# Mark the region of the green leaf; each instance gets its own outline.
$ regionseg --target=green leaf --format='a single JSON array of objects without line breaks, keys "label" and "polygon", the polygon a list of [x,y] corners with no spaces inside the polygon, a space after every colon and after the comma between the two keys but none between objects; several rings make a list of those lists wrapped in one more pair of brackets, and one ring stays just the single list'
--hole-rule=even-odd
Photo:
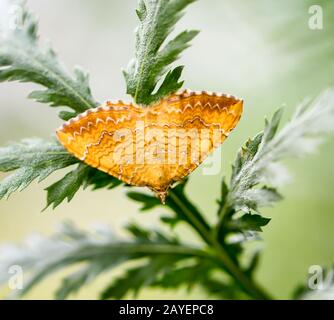
[{"label": "green leaf", "polygon": [[[127,86],[127,93],[133,97],[136,103],[143,105],[148,105],[179,89],[183,85],[179,80],[182,71],[182,67],[178,67],[171,71],[168,70],[171,64],[178,59],[183,50],[189,47],[189,43],[198,33],[198,31],[186,31],[182,32],[163,46],[163,44],[172,31],[174,26],[182,16],[185,8],[196,0],[140,0],[138,6],[137,13],[140,23],[136,31],[136,51],[135,58],[131,60],[126,70],[123,71]],[[159,88],[158,83],[166,72],[168,73]]]},{"label": "green leaf", "polygon": [[0,172],[5,172],[16,171],[3,179],[0,183],[0,199],[7,198],[15,191],[21,191],[27,187],[30,183],[37,179],[39,183],[55,171],[62,169],[77,163],[80,163],[77,168],[71,171],[58,181],[47,188],[47,208],[52,204],[53,209],[66,199],[70,201],[82,185],[85,189],[88,186],[92,186],[93,190],[104,188],[111,189],[121,184],[121,181],[109,175],[82,163],[76,158],[69,154],[58,142],[54,141],[49,142],[41,139],[26,139],[18,143],[13,144],[7,147],[0,148]]},{"label": "green leaf", "polygon": [[3,179],[0,183],[0,199],[9,197],[13,192],[22,190],[37,178],[39,182],[46,178],[55,171],[70,166],[78,161],[66,151],[62,146],[55,142],[48,142],[41,139],[26,139],[18,143],[0,149],[0,171],[5,172],[17,170],[16,171]]},{"label": "green leaf", "polygon": [[134,224],[129,224],[126,228],[129,233],[135,238],[136,242],[145,243],[150,242],[150,238],[155,234],[150,231],[140,227],[137,225],[133,223]]},{"label": "green leaf", "polygon": [[59,117],[60,118],[65,121],[67,121],[76,116],[77,114],[76,112],[62,111],[58,113]]},{"label": "green leaf", "polygon": [[237,179],[240,172],[242,168],[246,167],[246,165],[254,159],[254,157],[257,153],[262,141],[263,137],[263,132],[259,132],[253,139],[249,139],[245,144],[240,150],[237,155],[237,157],[232,167],[232,176],[231,180],[233,185],[234,180]]},{"label": "green leaf", "polygon": [[283,115],[283,109],[278,109],[274,114],[271,121],[269,122],[266,121],[266,126],[264,132],[263,139],[262,143],[265,144],[269,142],[274,138],[276,134]]},{"label": "green leaf", "polygon": [[156,101],[160,100],[161,99],[171,93],[176,91],[182,87],[184,82],[183,81],[179,82],[179,80],[181,76],[183,68],[183,66],[179,66],[174,69],[173,70],[168,72],[162,84],[154,95]]},{"label": "green leaf", "polygon": [[[0,283],[7,283],[10,276],[7,271],[10,266],[17,264],[25,269],[25,284],[23,290],[18,290],[17,295],[24,295],[43,279],[57,271],[75,265],[80,265],[80,269],[65,278],[57,293],[57,298],[62,299],[75,292],[93,280],[102,273],[108,271],[124,262],[146,258],[152,260],[155,267],[151,270],[155,270],[159,264],[172,266],[173,261],[187,258],[200,257],[208,259],[214,259],[211,255],[202,250],[182,245],[166,235],[158,234],[154,231],[146,230],[137,226],[137,229],[149,235],[145,242],[141,235],[136,236],[130,241],[121,240],[107,227],[101,227],[95,231],[86,232],[76,228],[71,222],[62,225],[58,232],[49,238],[35,235],[34,247],[28,244],[8,247],[5,253],[0,250]],[[143,278],[145,273],[144,269]]]},{"label": "green leaf", "polygon": [[64,278],[61,285],[58,289],[55,294],[56,299],[61,300],[67,299],[69,295],[76,293],[83,287],[91,282],[96,279],[99,275],[112,269],[116,267],[120,264],[131,258],[131,257],[124,254],[117,257],[113,257],[113,259],[108,258],[107,256],[105,257],[102,256],[84,267]]},{"label": "green leaf", "polygon": [[210,272],[213,268],[213,264],[210,262],[206,262],[201,260],[197,261],[190,266],[178,266],[173,268],[167,272],[159,279],[154,283],[154,286],[159,287],[171,289],[175,289],[181,286],[186,286],[189,292],[196,284],[201,283],[204,279],[207,280]]},{"label": "green leaf", "polygon": [[178,218],[177,217],[165,216],[161,216],[160,219],[161,221],[171,227],[172,229],[180,222]]},{"label": "green leaf", "polygon": [[248,213],[246,214],[245,214],[241,217],[237,219],[234,219],[229,222],[228,227],[233,230],[240,231],[248,230],[249,231],[256,231],[260,232],[262,231],[262,227],[268,224],[271,219],[260,216],[262,215]]},{"label": "green leaf", "polygon": [[99,270],[95,270],[95,268],[88,267],[80,270],[77,272],[63,279],[61,286],[58,289],[55,294],[55,298],[58,300],[63,300],[67,298],[70,294],[74,294],[75,293],[86,284],[88,284],[90,278],[95,278],[98,276]]},{"label": "green leaf", "polygon": [[[297,157],[307,154],[314,150],[320,141],[320,135],[333,131],[334,111],[334,90],[328,90],[321,93],[317,98],[312,101],[305,101],[298,107],[296,112],[289,123],[278,132],[278,128],[282,115],[282,110],[277,111],[270,122],[266,122],[266,126],[263,134],[259,134],[253,139],[249,140],[239,153],[233,166],[230,189],[227,199],[229,206],[237,210],[249,211],[252,209],[257,211],[261,207],[271,205],[282,198],[275,188],[288,180],[286,170],[279,162],[286,158]],[[258,188],[258,185],[266,185],[270,187]]]},{"label": "green leaf", "polygon": [[260,208],[264,207],[268,207],[272,206],[276,202],[282,200],[282,196],[278,193],[276,189],[272,188],[264,187],[262,188],[252,188],[244,191],[242,195],[237,198],[234,203],[234,207],[236,211],[243,210],[241,211],[247,212],[251,209],[258,212]]},{"label": "green leaf", "polygon": [[200,288],[205,290],[208,294],[220,297],[224,299],[230,299],[235,298],[240,290],[236,285],[221,281],[216,279],[212,276],[217,267],[217,265],[208,260],[196,259],[196,261],[190,265],[186,265],[176,266],[165,271],[159,279],[152,284],[152,287],[171,289],[176,289],[180,287],[185,287],[189,292],[196,286],[200,286]]},{"label": "green leaf", "polygon": [[104,290],[101,295],[101,299],[120,299],[124,298],[127,294],[132,293],[135,297],[141,288],[151,286],[156,280],[160,274],[169,269],[178,261],[185,257],[179,256],[161,256],[157,255],[152,258],[150,258],[148,262],[140,266],[128,269],[124,275],[120,277],[113,281],[113,283]]},{"label": "green leaf", "polygon": [[66,198],[69,203],[80,188],[85,180],[87,176],[89,168],[84,164],[79,164],[76,169],[72,171],[65,175],[65,177],[45,189],[47,192],[47,205],[45,209],[51,205],[54,210],[60,203],[62,203]]},{"label": "green leaf", "polygon": [[78,68],[74,69],[74,76],[70,75],[58,60],[54,51],[48,46],[40,46],[38,42],[38,27],[37,20],[26,7],[24,2],[19,2],[21,10],[17,10],[17,16],[15,20],[19,22],[15,28],[4,31],[3,38],[0,43],[0,82],[8,81],[31,82],[41,85],[47,89],[34,91],[28,96],[37,101],[48,104],[55,107],[62,106],[69,107],[74,111],[73,116],[90,108],[97,106],[97,102],[92,97],[89,86],[89,78],[87,73]]},{"label": "green leaf", "polygon": [[86,164],[80,163],[77,168],[70,172],[63,178],[45,189],[47,192],[47,205],[45,209],[52,205],[53,210],[66,199],[69,203],[73,198],[74,196],[81,187],[85,188],[91,185],[93,190],[102,189],[100,188],[112,189],[122,184],[121,181],[109,175],[94,168],[87,166]]},{"label": "green leaf", "polygon": [[141,206],[140,211],[147,211],[157,206],[161,205],[161,201],[157,198],[153,196],[138,192],[128,192],[127,195],[131,200],[142,203],[142,208]]},{"label": "green leaf", "polygon": [[88,171],[84,185],[84,188],[91,186],[92,190],[96,190],[104,188],[110,190],[117,187],[123,184],[123,182],[112,176],[106,173],[94,168],[90,167],[88,167]]}]

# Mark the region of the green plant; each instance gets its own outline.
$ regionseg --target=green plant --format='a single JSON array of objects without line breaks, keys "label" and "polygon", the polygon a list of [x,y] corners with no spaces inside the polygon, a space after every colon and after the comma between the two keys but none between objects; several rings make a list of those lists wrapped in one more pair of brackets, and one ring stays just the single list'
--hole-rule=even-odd
[{"label": "green plant", "polygon": [[[270,121],[266,121],[264,131],[247,141],[237,154],[230,180],[223,179],[218,204],[216,224],[208,224],[205,216],[188,197],[185,190],[187,180],[180,182],[170,193],[166,205],[170,210],[171,215],[161,217],[161,223],[171,228],[168,234],[160,230],[149,230],[134,224],[128,226],[129,239],[118,238],[108,230],[89,232],[81,231],[68,222],[51,238],[41,237],[34,250],[18,247],[11,251],[10,256],[0,255],[0,282],[5,281],[8,267],[14,264],[20,265],[32,276],[19,294],[24,294],[40,281],[53,272],[75,264],[84,263],[79,270],[65,278],[56,295],[60,299],[64,299],[100,274],[129,261],[135,262],[122,276],[114,278],[111,283],[101,294],[101,299],[120,298],[131,292],[136,293],[143,287],[173,288],[186,285],[190,290],[194,285],[200,286],[210,294],[223,298],[242,298],[265,299],[271,298],[255,280],[254,275],[260,256],[259,251],[246,263],[241,262],[247,242],[258,240],[258,235],[270,220],[261,215],[262,208],[273,204],[282,198],[277,189],[286,173],[286,169],[279,163],[285,158],[303,155],[313,150],[319,140],[320,135],[333,129],[334,111],[334,91],[328,90],[319,95],[318,99],[302,102],[289,123],[278,131],[282,115],[282,110],[277,111]],[[72,110],[61,111],[59,115],[65,121],[83,111],[98,105],[90,92],[87,74],[80,69],[76,69],[73,76],[65,71],[52,49],[43,47],[38,42],[37,21],[24,5],[20,4],[22,9],[18,27],[7,31],[6,37],[0,44],[0,81],[17,81],[38,83],[46,88],[42,91],[35,91],[28,97],[55,107],[66,107]],[[198,31],[185,31],[172,40],[163,45],[181,15],[182,10],[195,0],[140,0],[137,12],[140,22],[136,35],[135,57],[124,72],[128,92],[137,103],[145,107],[180,88],[183,83],[179,81],[183,67],[169,68],[196,35]],[[104,188],[112,189],[122,184],[119,180],[86,165],[74,158],[55,140],[27,139],[0,149],[0,172],[12,172],[0,184],[0,198],[9,197],[13,192],[22,190],[34,180],[42,181],[55,171],[70,166],[76,166],[67,175],[47,188],[47,206],[56,207],[66,199],[70,201],[81,187]],[[188,244],[174,232],[173,226],[183,221],[201,237],[203,243],[197,246]],[[162,205],[159,200],[150,194],[130,190],[127,194],[129,198],[142,204],[141,210],[146,211]]]}]

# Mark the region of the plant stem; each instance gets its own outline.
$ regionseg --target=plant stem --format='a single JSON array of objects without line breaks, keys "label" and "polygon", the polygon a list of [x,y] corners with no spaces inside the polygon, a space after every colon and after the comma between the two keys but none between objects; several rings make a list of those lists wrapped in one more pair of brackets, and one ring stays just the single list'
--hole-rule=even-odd
[{"label": "plant stem", "polygon": [[231,211],[230,208],[228,201],[224,201],[224,205],[220,205],[217,215],[218,216],[218,220],[217,224],[214,228],[213,233],[214,231],[214,237],[217,238],[218,238],[220,230],[222,229],[226,222],[229,212]]},{"label": "plant stem", "polygon": [[184,204],[175,193],[171,190],[169,195],[175,203],[179,208],[188,218],[192,223],[192,227],[200,234],[202,238],[210,247],[214,249],[216,255],[223,264],[228,273],[233,277],[236,281],[251,297],[255,299],[264,300],[271,299],[269,295],[253,281],[253,279],[249,278],[232,259],[229,254],[226,250],[208,230],[202,224],[192,212]]}]

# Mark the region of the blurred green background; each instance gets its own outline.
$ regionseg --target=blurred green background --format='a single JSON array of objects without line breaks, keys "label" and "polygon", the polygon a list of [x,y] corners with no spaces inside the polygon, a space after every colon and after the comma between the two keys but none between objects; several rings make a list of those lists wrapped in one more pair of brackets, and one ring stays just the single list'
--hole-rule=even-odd
[{"label": "blurred green background", "polygon": [[[308,11],[313,2],[304,0],[285,1],[265,0],[200,0],[189,8],[177,29],[192,28],[202,30],[192,45],[183,56],[185,86],[195,90],[221,91],[243,97],[245,101],[245,111],[241,122],[223,147],[223,167],[219,175],[207,176],[199,169],[192,175],[187,191],[210,220],[214,221],[221,177],[230,172],[230,165],[239,146],[248,138],[262,129],[264,116],[270,116],[278,107],[285,106],[287,119],[297,104],[306,97],[313,97],[323,89],[333,85],[333,71],[334,1],[316,1],[324,10],[323,30],[311,30],[308,25],[310,15]],[[263,212],[273,219],[263,233],[264,241],[259,244],[264,250],[257,278],[276,298],[289,298],[295,287],[306,279],[310,265],[317,264],[328,266],[334,262],[334,206],[333,195],[334,169],[332,165],[334,153],[334,137],[332,136],[319,149],[318,153],[306,159],[292,160],[287,163],[293,175],[293,181],[281,190],[286,199],[275,207]],[[43,39],[50,39],[59,56],[69,68],[79,64],[90,71],[93,95],[101,102],[109,98],[127,98],[121,70],[133,55],[134,29],[137,23],[134,11],[137,2],[132,0],[56,0],[28,0],[29,5],[40,18],[40,32]],[[86,228],[97,223],[107,223],[117,232],[121,232],[122,225],[133,219],[150,226],[154,225],[161,210],[143,214],[138,212],[138,206],[127,199],[123,187],[110,191],[81,191],[70,204],[63,204],[54,211],[50,209],[41,214],[46,202],[46,195],[43,189],[58,178],[54,175],[42,184],[34,184],[22,193],[13,195],[9,200],[0,202],[0,244],[21,241],[34,232],[50,234],[58,223],[66,219],[71,219],[79,226]],[[0,85],[0,145],[26,137],[49,137],[61,123],[53,109],[26,99],[32,85],[12,83]],[[63,273],[58,273],[35,288],[26,298],[51,299]],[[190,295],[184,291],[170,292],[148,290],[140,293],[139,298],[205,298],[204,293],[197,289]],[[99,291],[107,284],[109,276],[103,276],[72,298],[96,299]],[[6,0],[0,0],[0,22],[6,14]],[[0,290],[0,297],[4,297],[7,289]],[[187,241],[192,241],[192,236],[189,232]]]}]

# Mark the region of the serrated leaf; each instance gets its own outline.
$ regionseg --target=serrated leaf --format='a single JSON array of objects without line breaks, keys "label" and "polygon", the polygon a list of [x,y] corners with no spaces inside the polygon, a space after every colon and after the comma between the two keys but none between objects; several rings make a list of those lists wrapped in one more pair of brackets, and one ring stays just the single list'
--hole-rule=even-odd
[{"label": "serrated leaf", "polygon": [[274,114],[271,121],[266,123],[266,127],[264,131],[263,139],[263,143],[265,144],[269,142],[274,138],[276,134],[283,115],[283,109],[278,109]]},{"label": "serrated leaf", "polygon": [[68,202],[71,201],[74,196],[83,184],[87,177],[88,172],[89,168],[84,164],[79,164],[76,169],[69,172],[60,180],[45,189],[47,192],[47,205],[45,209],[50,206],[54,209],[61,203],[62,203],[66,198]]},{"label": "serrated leaf", "polygon": [[59,118],[60,118],[65,121],[67,121],[76,116],[78,114],[75,112],[66,111],[62,111],[58,113]]},{"label": "serrated leaf", "polygon": [[47,192],[47,205],[44,210],[50,206],[54,209],[59,205],[65,200],[69,202],[73,199],[74,196],[81,187],[86,188],[89,186],[92,186],[92,190],[95,190],[103,188],[112,189],[122,184],[121,181],[109,175],[94,168],[90,167],[83,163],[80,163],[77,168],[73,170],[66,175],[60,180],[45,189]]},{"label": "serrated leaf", "polygon": [[161,216],[160,219],[162,222],[170,226],[172,229],[180,222],[178,218],[176,217],[165,216]]},{"label": "serrated leaf", "polygon": [[260,216],[262,215],[246,213],[248,214],[244,214],[242,217],[235,219],[231,220],[228,225],[229,228],[233,230],[242,231],[246,230],[262,232],[262,227],[268,224],[271,219]]},{"label": "serrated leaf", "polygon": [[104,290],[101,295],[101,299],[120,299],[124,298],[127,294],[132,293],[135,297],[141,288],[151,286],[156,280],[159,276],[162,273],[166,270],[172,268],[173,264],[185,257],[179,256],[160,256],[158,255],[153,258],[149,259],[148,263],[127,270],[125,274],[113,281],[111,285]]},{"label": "serrated leaf", "polygon": [[210,296],[214,295],[226,299],[231,299],[236,297],[240,291],[236,285],[225,282],[223,282],[212,277],[213,271],[216,271],[217,266],[210,261],[198,259],[191,265],[187,266],[177,266],[165,271],[159,279],[152,284],[152,287],[171,289],[175,289],[181,287],[185,287],[188,291],[192,290],[194,286],[198,286],[206,291]]},{"label": "serrated leaf", "polygon": [[9,197],[13,192],[22,190],[35,180],[41,181],[57,170],[62,169],[80,162],[79,166],[57,182],[46,188],[47,192],[47,207],[51,205],[55,208],[67,198],[69,202],[82,185],[84,187],[92,186],[93,190],[101,188],[106,188],[111,189],[123,183],[117,179],[94,168],[87,166],[71,155],[58,142],[54,141],[49,142],[41,139],[25,139],[19,143],[15,143],[7,147],[0,148],[0,172],[4,172],[15,171],[3,179],[0,183],[0,199]]},{"label": "serrated leaf", "polygon": [[[136,31],[136,51],[135,58],[131,60],[126,70],[123,71],[127,86],[127,93],[133,97],[136,103],[143,105],[149,105],[176,90],[183,84],[179,80],[181,74],[182,68],[178,67],[171,71],[167,72],[169,67],[189,45],[190,41],[198,34],[198,31],[185,31],[181,33],[163,47],[163,44],[171,32],[174,26],[182,16],[184,8],[196,0],[179,0],[175,1],[163,0],[140,0],[137,12],[140,23]],[[163,82],[159,88],[157,86],[162,76],[168,72]]]},{"label": "serrated leaf", "polygon": [[253,188],[246,190],[235,200],[234,207],[237,211],[241,210],[245,212],[249,212],[251,210],[258,211],[260,208],[272,206],[276,202],[282,200],[282,196],[278,193],[276,189],[264,187],[262,188]]},{"label": "serrated leaf", "polygon": [[240,150],[237,155],[236,159],[232,167],[232,176],[231,178],[232,184],[235,179],[237,179],[238,175],[243,167],[247,165],[248,162],[252,161],[258,150],[262,141],[263,137],[263,132],[259,132],[253,139],[249,139],[245,144]]},{"label": "serrated leaf", "polygon": [[96,190],[104,188],[110,190],[119,186],[123,184],[123,182],[112,176],[106,173],[94,168],[90,167],[87,168],[89,168],[84,185],[84,189],[85,188],[89,186],[92,187],[92,190]]},{"label": "serrated leaf", "polygon": [[138,202],[142,204],[142,206],[140,209],[140,211],[146,211],[151,209],[157,206],[159,206],[162,204],[161,203],[158,198],[155,197],[150,195],[138,192],[128,192],[127,195],[131,200]]},{"label": "serrated leaf", "polygon": [[128,257],[125,255],[119,255],[118,257],[114,257],[112,260],[107,257],[100,257],[97,262],[92,261],[89,265],[82,268],[79,271],[75,272],[64,278],[61,285],[58,289],[55,294],[55,298],[59,300],[63,300],[69,297],[69,295],[77,293],[81,288],[93,281],[101,274],[110,270],[122,263],[126,261]]},{"label": "serrated leaf", "polygon": [[163,82],[156,93],[153,95],[154,99],[154,101],[158,101],[172,92],[174,92],[181,88],[183,85],[183,81],[179,82],[179,80],[181,76],[183,68],[183,66],[179,66],[174,69],[173,70],[168,72]]},{"label": "serrated leaf", "polygon": [[[165,235],[158,235],[153,231],[145,230],[137,225],[137,229],[150,234],[148,242],[134,235],[132,240],[123,241],[118,237],[107,227],[88,232],[78,229],[72,224],[67,223],[61,227],[57,233],[48,238],[40,235],[30,239],[26,244],[7,247],[5,251],[0,250],[0,283],[6,283],[10,275],[7,271],[10,266],[17,264],[25,269],[25,284],[23,289],[14,293],[21,296],[27,293],[38,283],[55,272],[76,265],[82,266],[79,270],[66,277],[57,292],[57,298],[62,299],[77,291],[83,286],[95,279],[100,274],[108,271],[122,263],[129,261],[142,261],[143,258],[152,259],[152,263],[148,263],[153,273],[149,275],[154,277],[158,266],[172,266],[174,261],[189,258],[200,257],[210,259],[212,257],[202,250],[182,245]],[[142,270],[142,277],[138,277],[137,290],[142,286],[141,281],[146,279],[146,270]]]},{"label": "serrated leaf", "polygon": [[163,274],[163,276],[154,282],[153,286],[171,289],[171,288],[175,289],[181,286],[186,286],[188,290],[192,289],[194,285],[199,284],[203,281],[208,280],[210,272],[214,269],[215,265],[210,261],[199,260],[189,266],[181,266],[172,268]]},{"label": "serrated leaf", "polygon": [[[266,122],[266,126],[262,139],[261,134],[246,143],[245,147],[240,151],[233,167],[230,189],[228,196],[229,205],[237,210],[242,210],[246,211],[250,209],[257,210],[261,207],[271,205],[275,202],[280,200],[281,197],[274,188],[284,181],[288,181],[287,176],[287,172],[279,162],[285,158],[294,157],[299,157],[313,151],[315,146],[319,143],[319,139],[320,135],[334,130],[334,90],[328,90],[321,93],[318,98],[311,101],[303,102],[302,106],[298,108],[291,121],[278,132],[278,128],[282,115],[282,110],[277,111],[270,122]],[[257,188],[260,184],[269,185],[269,188]],[[284,176],[282,180],[278,175]]]},{"label": "serrated leaf", "polygon": [[3,179],[0,183],[0,199],[9,197],[13,192],[22,190],[35,180],[42,181],[55,171],[70,166],[78,161],[66,151],[62,146],[55,142],[48,142],[41,139],[26,139],[19,143],[17,143],[0,149],[0,171],[5,172],[17,170],[16,171]]},{"label": "serrated leaf", "polygon": [[135,224],[131,224],[126,227],[126,228],[129,233],[135,238],[137,242],[149,242],[151,237],[152,237],[152,232],[142,228]]},{"label": "serrated leaf", "polygon": [[74,71],[74,76],[70,75],[58,60],[54,51],[48,46],[41,47],[38,42],[38,28],[37,21],[30,11],[26,7],[22,0],[18,4],[21,10],[17,10],[17,14],[21,16],[16,19],[18,23],[15,28],[6,30],[0,43],[0,82],[7,81],[32,82],[43,86],[47,89],[34,91],[28,96],[37,101],[48,104],[55,107],[62,106],[71,108],[76,114],[97,106],[97,102],[93,98],[91,94],[88,82],[88,74],[77,67]]}]

